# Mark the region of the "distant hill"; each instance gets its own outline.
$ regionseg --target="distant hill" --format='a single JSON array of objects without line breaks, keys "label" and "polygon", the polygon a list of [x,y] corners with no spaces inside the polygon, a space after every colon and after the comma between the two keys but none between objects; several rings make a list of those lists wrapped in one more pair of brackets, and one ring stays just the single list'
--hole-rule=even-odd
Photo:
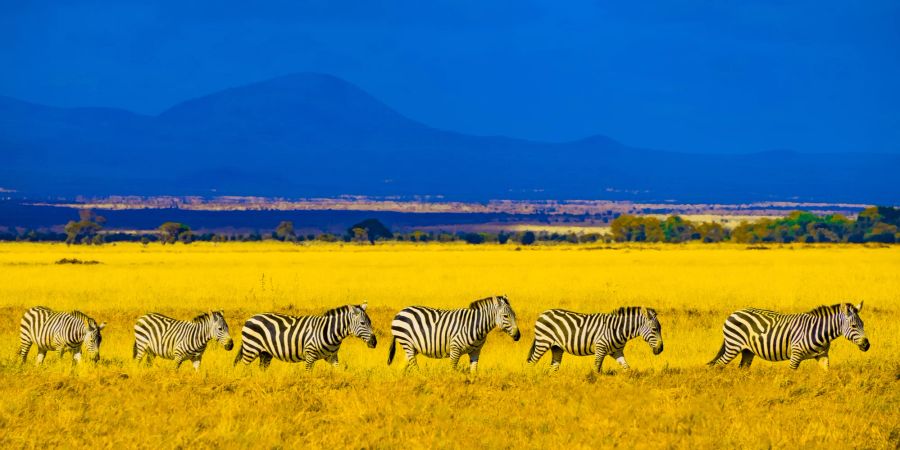
[{"label": "distant hill", "polygon": [[886,203],[900,204],[900,192],[894,180],[900,154],[813,154],[779,151],[734,155],[681,153],[631,148],[603,135],[566,143],[545,143],[502,137],[473,136],[431,128],[402,115],[350,83],[328,75],[303,73],[233,88],[181,103],[154,117],[109,108],[53,108],[0,96],[0,187],[35,195],[250,195],[298,197],[352,194],[375,196],[441,195],[459,200],[596,198],[645,201],[743,202],[773,200]]}]

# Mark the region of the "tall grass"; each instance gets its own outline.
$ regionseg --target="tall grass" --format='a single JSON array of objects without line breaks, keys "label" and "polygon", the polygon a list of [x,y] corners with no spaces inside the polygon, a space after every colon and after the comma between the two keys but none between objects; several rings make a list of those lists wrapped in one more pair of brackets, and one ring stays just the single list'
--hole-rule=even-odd
[{"label": "tall grass", "polygon": [[[823,446],[894,447],[900,444],[900,323],[900,247],[822,246],[784,246],[761,251],[733,245],[583,246],[538,247],[442,245],[297,245],[258,243],[80,247],[48,244],[2,244],[0,252],[0,443],[15,447],[86,445],[119,446],[226,446],[479,447],[562,446],[715,447]],[[243,321],[256,312],[317,313],[333,306],[367,301],[380,346],[373,350],[351,337],[343,346],[338,370],[320,362],[309,375],[302,366],[276,362],[264,373],[256,365],[232,367],[234,355],[211,343],[198,374],[186,366],[176,373],[170,361],[157,359],[152,367],[138,367],[130,361],[134,319],[151,310],[186,319],[208,309],[224,309],[236,341]],[[865,354],[841,338],[832,345],[831,371],[825,373],[812,361],[795,370],[758,359],[750,370],[709,370],[705,365],[720,347],[722,320],[734,309],[751,306],[798,312],[846,300],[866,301],[862,314],[873,348]],[[416,304],[452,308],[492,294],[508,294],[524,336],[517,344],[499,331],[488,337],[475,378],[449,369],[447,360],[419,359],[422,371],[403,375],[402,355],[389,367],[386,363],[391,318],[401,307]],[[542,311],[556,306],[585,312],[608,311],[623,305],[647,305],[659,310],[666,350],[656,358],[640,339],[625,348],[633,371],[625,374],[609,359],[601,376],[591,373],[592,358],[565,356],[559,374],[548,374],[549,356],[532,369],[525,365],[535,318]],[[106,323],[101,364],[76,366],[51,354],[41,368],[33,367],[34,349],[23,367],[13,357],[18,347],[18,322],[25,308],[36,305],[81,310]],[[62,258],[100,261],[95,265],[55,265]]]}]

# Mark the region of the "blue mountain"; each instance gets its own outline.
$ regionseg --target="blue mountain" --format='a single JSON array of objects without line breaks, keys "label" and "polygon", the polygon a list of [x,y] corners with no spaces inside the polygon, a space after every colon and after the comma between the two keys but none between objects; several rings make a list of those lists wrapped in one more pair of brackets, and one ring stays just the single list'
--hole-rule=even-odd
[{"label": "blue mountain", "polygon": [[900,192],[894,179],[900,155],[864,153],[804,153],[777,151],[743,154],[680,153],[629,147],[602,135],[565,143],[538,142],[495,136],[473,136],[432,128],[400,114],[352,84],[327,74],[301,73],[229,89],[181,103],[154,117],[111,108],[54,108],[0,96],[0,186],[31,195],[247,195],[303,197],[351,194],[377,196],[441,195],[459,200],[595,198],[648,201],[746,202],[775,200],[882,203],[900,204]]}]

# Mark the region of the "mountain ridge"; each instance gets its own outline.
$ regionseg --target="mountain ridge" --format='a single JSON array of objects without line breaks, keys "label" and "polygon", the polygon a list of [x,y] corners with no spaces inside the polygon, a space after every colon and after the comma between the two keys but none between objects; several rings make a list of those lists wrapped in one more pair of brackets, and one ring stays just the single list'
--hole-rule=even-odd
[{"label": "mountain ridge", "polygon": [[8,163],[0,168],[0,187],[41,195],[212,195],[266,195],[288,197],[331,196],[354,194],[377,196],[441,195],[462,200],[600,198],[615,200],[744,201],[788,200],[878,202],[900,203],[900,195],[890,182],[891,168],[900,165],[900,155],[868,153],[804,153],[780,150],[738,154],[710,154],[634,148],[602,134],[566,142],[539,142],[503,136],[477,136],[434,128],[405,116],[358,87],[330,74],[297,73],[230,88],[183,101],[152,117],[121,109],[100,107],[58,108],[0,96],[0,146]]}]

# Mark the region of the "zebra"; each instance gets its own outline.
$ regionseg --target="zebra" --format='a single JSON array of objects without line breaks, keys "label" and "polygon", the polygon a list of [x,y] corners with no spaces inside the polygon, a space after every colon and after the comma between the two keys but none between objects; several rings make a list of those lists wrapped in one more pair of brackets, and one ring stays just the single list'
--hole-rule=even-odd
[{"label": "zebra", "polygon": [[768,361],[779,361],[790,360],[790,368],[797,369],[803,360],[815,358],[824,370],[828,370],[829,363],[828,354],[831,341],[841,336],[856,344],[861,351],[865,352],[869,350],[870,344],[864,330],[862,319],[858,315],[863,306],[861,301],[858,305],[846,303],[818,307],[806,313],[794,314],[783,314],[768,310],[749,308],[736,311],[726,318],[723,329],[724,340],[716,357],[707,364],[711,366],[725,366],[739,354],[743,355],[739,367],[748,368],[756,355]]},{"label": "zebra", "polygon": [[225,320],[223,310],[200,314],[189,321],[177,320],[158,313],[149,313],[139,318],[135,325],[135,342],[133,348],[133,359],[138,362],[145,358],[148,365],[152,362],[154,356],[175,360],[177,370],[186,359],[192,361],[195,370],[199,370],[201,359],[209,341],[216,340],[229,352],[233,347],[233,341],[229,333],[229,327]]},{"label": "zebra", "polygon": [[289,362],[305,362],[306,368],[309,372],[317,360],[323,359],[337,367],[338,363],[338,351],[344,339],[351,334],[367,342],[368,348],[376,348],[377,342],[370,319],[366,312],[367,304],[357,305],[346,305],[329,310],[318,316],[293,316],[275,313],[265,313],[256,315],[247,320],[242,329],[242,342],[234,362],[235,366],[241,361],[245,364],[249,364],[259,357],[261,369],[267,368],[273,358]]},{"label": "zebra", "polygon": [[469,354],[471,373],[476,371],[479,356],[488,334],[494,327],[499,327],[516,341],[520,340],[521,334],[516,323],[516,316],[506,296],[494,296],[472,302],[467,309],[443,310],[420,306],[407,307],[399,312],[393,320],[391,326],[393,337],[388,356],[388,365],[392,364],[398,340],[406,355],[407,363],[406,370],[417,366],[416,355],[420,353],[431,358],[450,358],[451,366],[456,370],[460,357],[464,354]]},{"label": "zebra", "polygon": [[67,351],[73,352],[73,363],[81,363],[83,344],[88,356],[94,362],[99,361],[100,357],[99,349],[102,341],[101,330],[106,327],[106,322],[98,324],[94,319],[79,311],[63,312],[57,312],[42,306],[37,306],[29,309],[24,313],[20,323],[20,343],[19,356],[23,365],[26,361],[28,352],[33,344],[37,344],[37,351],[36,364],[40,366],[49,350],[59,351],[61,359]]},{"label": "zebra", "polygon": [[627,342],[633,338],[642,337],[651,348],[654,355],[659,355],[664,348],[660,324],[655,309],[643,307],[622,307],[607,314],[585,314],[559,309],[548,310],[538,316],[535,326],[535,336],[527,361],[529,365],[536,364],[549,348],[552,353],[551,369],[558,371],[564,352],[579,356],[595,355],[594,368],[600,374],[606,356],[614,357],[624,370],[631,369],[624,356],[624,348]]}]

